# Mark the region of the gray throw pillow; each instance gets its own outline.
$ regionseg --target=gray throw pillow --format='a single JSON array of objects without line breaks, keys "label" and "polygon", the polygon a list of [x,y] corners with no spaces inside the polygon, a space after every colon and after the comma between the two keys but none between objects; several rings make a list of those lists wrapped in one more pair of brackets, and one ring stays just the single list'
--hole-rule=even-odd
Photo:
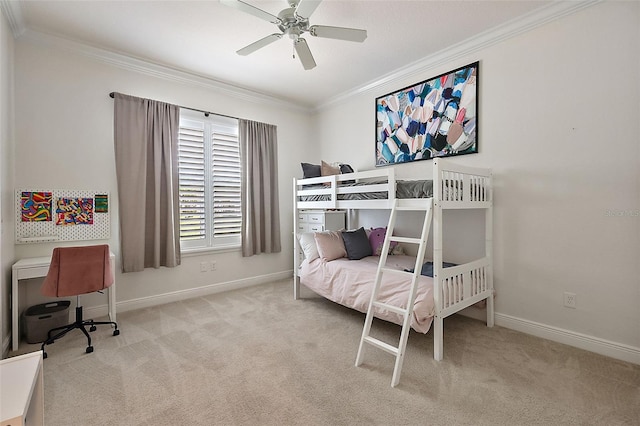
[{"label": "gray throw pillow", "polygon": [[308,178],[320,177],[321,175],[321,167],[322,166],[309,163],[301,163],[301,165],[303,172],[303,178],[307,179]]},{"label": "gray throw pillow", "polygon": [[342,231],[341,234],[345,247],[347,253],[347,257],[351,260],[358,260],[373,254],[369,240],[363,227],[360,227],[359,229],[351,231]]}]

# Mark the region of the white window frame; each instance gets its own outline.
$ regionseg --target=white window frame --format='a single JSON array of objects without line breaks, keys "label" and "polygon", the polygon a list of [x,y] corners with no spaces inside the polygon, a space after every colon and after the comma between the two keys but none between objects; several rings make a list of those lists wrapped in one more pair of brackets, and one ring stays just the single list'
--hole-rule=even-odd
[{"label": "white window frame", "polygon": [[206,116],[201,112],[180,108],[180,128],[184,124],[194,127],[202,128],[204,132],[204,162],[205,176],[204,180],[205,192],[205,238],[194,240],[180,240],[181,250],[185,254],[211,251],[239,250],[241,246],[241,234],[226,237],[214,236],[213,192],[212,137],[213,132],[221,134],[239,137],[238,120],[228,117],[212,114]]}]

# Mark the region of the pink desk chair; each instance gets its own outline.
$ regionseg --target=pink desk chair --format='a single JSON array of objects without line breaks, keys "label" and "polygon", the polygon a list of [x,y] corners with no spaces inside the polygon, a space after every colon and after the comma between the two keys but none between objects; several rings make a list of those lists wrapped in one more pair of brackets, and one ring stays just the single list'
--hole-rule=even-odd
[{"label": "pink desk chair", "polygon": [[86,328],[88,326],[91,332],[96,331],[96,325],[110,325],[114,326],[113,337],[120,334],[116,322],[108,321],[83,320],[83,311],[79,301],[79,295],[100,291],[112,285],[114,281],[110,264],[110,255],[109,246],[105,245],[55,248],[49,270],[41,289],[42,295],[54,297],[76,296],[77,301],[75,322],[62,327],[57,327],[49,330],[47,339],[42,344],[43,357],[47,359],[47,353],[43,351],[46,345],[51,344],[74,329],[78,329],[84,333],[88,341],[86,353],[94,352],[91,343],[91,338]]}]

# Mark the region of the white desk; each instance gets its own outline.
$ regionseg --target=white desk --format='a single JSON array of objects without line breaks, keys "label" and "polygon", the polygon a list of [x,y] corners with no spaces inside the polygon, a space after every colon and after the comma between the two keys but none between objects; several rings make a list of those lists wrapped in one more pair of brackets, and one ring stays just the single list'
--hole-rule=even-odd
[{"label": "white desk", "polygon": [[44,424],[44,398],[43,375],[43,358],[42,351],[38,351],[0,361],[0,426],[16,426],[33,425],[40,426]]},{"label": "white desk", "polygon": [[[18,291],[19,281],[30,278],[45,277],[47,274],[51,260],[51,256],[47,257],[29,258],[22,259],[13,264],[12,269],[12,298],[11,302],[12,310],[12,350],[17,351],[20,339],[19,330],[19,314]],[[116,321],[115,272],[115,255],[110,252],[111,267],[114,278],[114,283],[108,289],[108,300],[110,321]]]}]

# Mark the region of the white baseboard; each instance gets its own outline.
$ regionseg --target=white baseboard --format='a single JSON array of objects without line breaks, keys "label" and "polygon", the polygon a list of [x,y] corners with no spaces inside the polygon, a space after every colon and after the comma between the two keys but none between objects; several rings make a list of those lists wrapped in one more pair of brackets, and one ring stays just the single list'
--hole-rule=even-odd
[{"label": "white baseboard", "polygon": [[636,364],[640,364],[640,348],[630,346],[559,328],[495,312],[495,324],[507,328],[550,340],[618,359],[624,361]]},{"label": "white baseboard", "polygon": [[[201,287],[183,290],[124,301],[116,302],[116,313],[123,312],[150,307],[183,300],[194,298],[236,289],[258,285],[290,278],[293,274],[292,270],[281,272],[214,284]],[[108,315],[108,304],[92,307],[85,307],[85,318],[96,318]]]}]

